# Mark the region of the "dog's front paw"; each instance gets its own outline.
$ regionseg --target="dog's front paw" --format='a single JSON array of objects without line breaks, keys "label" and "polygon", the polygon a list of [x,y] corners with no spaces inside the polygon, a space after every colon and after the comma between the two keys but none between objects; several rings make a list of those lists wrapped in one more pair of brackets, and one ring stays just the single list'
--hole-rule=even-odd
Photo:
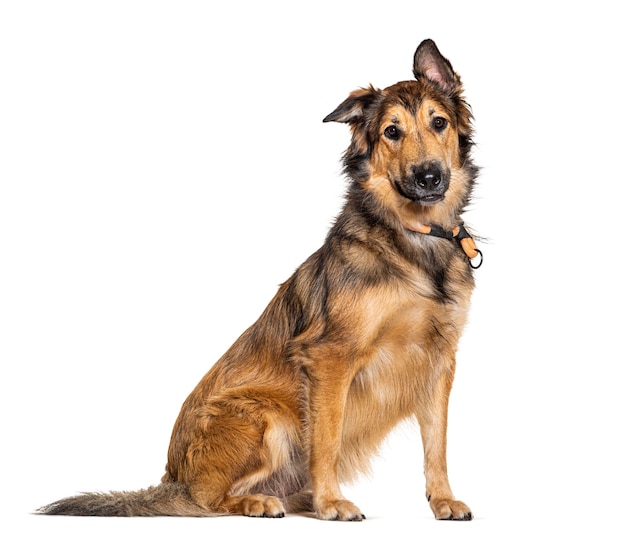
[{"label": "dog's front paw", "polygon": [[453,499],[443,498],[432,498],[429,503],[432,510],[437,520],[449,520],[468,521],[473,519],[472,513],[469,507],[465,503]]},{"label": "dog's front paw", "polygon": [[321,519],[327,520],[350,521],[360,521],[366,518],[359,509],[359,508],[349,501],[341,499],[319,502],[316,506],[316,515]]}]

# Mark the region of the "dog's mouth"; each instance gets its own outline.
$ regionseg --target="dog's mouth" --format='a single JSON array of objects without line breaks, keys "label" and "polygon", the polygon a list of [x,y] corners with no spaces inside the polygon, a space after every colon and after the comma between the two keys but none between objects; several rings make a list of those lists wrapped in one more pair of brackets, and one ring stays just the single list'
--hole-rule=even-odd
[{"label": "dog's mouth", "polygon": [[442,188],[444,191],[437,191],[433,192],[421,191],[421,188],[415,186],[414,184],[406,185],[394,180],[393,184],[397,192],[405,198],[417,204],[424,206],[432,206],[444,200],[446,191],[447,188]]},{"label": "dog's mouth", "polygon": [[431,194],[433,195],[422,196],[415,200],[418,203],[425,206],[430,206],[440,202],[444,199],[444,194]]}]

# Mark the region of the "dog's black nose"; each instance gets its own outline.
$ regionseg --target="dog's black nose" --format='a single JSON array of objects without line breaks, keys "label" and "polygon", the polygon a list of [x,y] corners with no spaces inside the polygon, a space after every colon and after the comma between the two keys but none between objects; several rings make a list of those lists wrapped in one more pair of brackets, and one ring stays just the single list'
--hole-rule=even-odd
[{"label": "dog's black nose", "polygon": [[411,168],[414,181],[418,185],[420,189],[428,191],[436,191],[441,183],[442,179],[442,174],[441,169],[437,166],[431,165],[429,166],[413,166]]}]

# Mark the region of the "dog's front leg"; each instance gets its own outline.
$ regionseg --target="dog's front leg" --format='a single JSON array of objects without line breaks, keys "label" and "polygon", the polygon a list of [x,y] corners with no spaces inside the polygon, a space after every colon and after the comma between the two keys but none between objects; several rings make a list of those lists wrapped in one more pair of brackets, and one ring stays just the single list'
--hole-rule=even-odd
[{"label": "dog's front leg", "polygon": [[313,493],[313,503],[316,514],[319,518],[327,520],[359,521],[365,518],[357,506],[343,497],[340,489],[338,475],[338,465],[340,450],[345,404],[351,378],[347,376],[339,377],[337,371],[340,366],[318,371],[312,381],[309,395],[310,411],[310,470]]},{"label": "dog's front leg", "polygon": [[454,360],[439,376],[430,395],[426,396],[419,410],[417,415],[420,426],[424,450],[424,469],[426,481],[426,495],[433,513],[437,519],[452,520],[471,520],[473,516],[468,506],[464,503],[455,499],[448,481],[446,448],[447,442],[447,429],[448,401],[454,374]]}]

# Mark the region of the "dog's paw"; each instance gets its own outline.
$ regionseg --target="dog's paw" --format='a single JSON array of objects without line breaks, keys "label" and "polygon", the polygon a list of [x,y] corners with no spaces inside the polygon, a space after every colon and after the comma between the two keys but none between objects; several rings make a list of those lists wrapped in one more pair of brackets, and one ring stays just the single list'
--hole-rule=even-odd
[{"label": "dog's paw", "polygon": [[316,507],[316,515],[321,519],[327,520],[350,521],[360,521],[366,518],[359,509],[359,508],[349,501],[345,500],[331,500],[318,503]]},{"label": "dog's paw", "polygon": [[432,510],[437,520],[445,520],[468,521],[473,519],[472,513],[469,507],[465,504],[463,502],[452,499],[442,498],[432,498],[429,503]]},{"label": "dog's paw", "polygon": [[285,510],[281,502],[278,498],[259,494],[245,496],[241,499],[240,504],[241,514],[253,517],[280,518],[284,517],[285,513]]}]

